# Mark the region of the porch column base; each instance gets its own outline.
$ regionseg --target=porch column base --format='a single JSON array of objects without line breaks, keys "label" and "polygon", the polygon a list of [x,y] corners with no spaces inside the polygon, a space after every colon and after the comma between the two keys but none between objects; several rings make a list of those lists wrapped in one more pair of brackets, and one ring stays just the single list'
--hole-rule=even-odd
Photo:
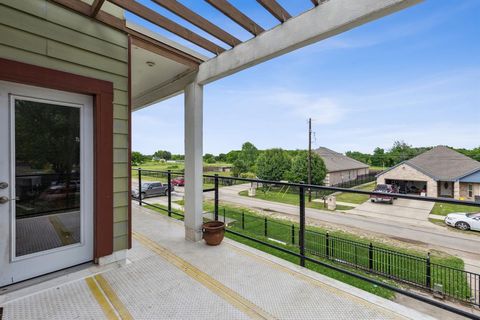
[{"label": "porch column base", "polygon": [[102,266],[113,263],[117,263],[126,264],[127,260],[127,250],[125,249],[126,250],[121,250],[114,252],[110,255],[98,258],[97,258],[95,262],[100,266]]},{"label": "porch column base", "polygon": [[190,241],[197,242],[202,240],[203,235],[201,230],[198,230],[187,227],[185,227],[185,238]]}]

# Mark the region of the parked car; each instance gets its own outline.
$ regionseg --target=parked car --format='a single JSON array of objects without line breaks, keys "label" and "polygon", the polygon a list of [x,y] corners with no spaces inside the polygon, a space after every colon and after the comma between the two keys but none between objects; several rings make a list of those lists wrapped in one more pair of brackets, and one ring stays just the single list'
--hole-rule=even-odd
[{"label": "parked car", "polygon": [[[158,196],[165,195],[165,197],[168,193],[169,186],[167,184],[159,182],[145,182],[147,183],[142,183],[141,190],[141,194],[138,189],[133,189],[132,192],[132,197],[137,198],[141,197],[141,199],[148,197]],[[172,185],[171,187],[171,191],[174,191],[174,187]]]},{"label": "parked car", "polygon": [[177,177],[173,179],[172,180],[171,182],[173,186],[184,186],[185,184],[185,180],[183,176],[181,177]]},{"label": "parked car", "polygon": [[398,191],[395,186],[388,184],[379,184],[374,191],[375,192],[385,193],[383,194],[370,195],[370,201],[373,202],[386,202],[390,204],[393,204],[394,197],[388,194],[394,193],[398,193]]},{"label": "parked car", "polygon": [[448,214],[444,220],[447,225],[463,230],[471,230],[480,231],[480,212],[476,213],[452,213]]}]

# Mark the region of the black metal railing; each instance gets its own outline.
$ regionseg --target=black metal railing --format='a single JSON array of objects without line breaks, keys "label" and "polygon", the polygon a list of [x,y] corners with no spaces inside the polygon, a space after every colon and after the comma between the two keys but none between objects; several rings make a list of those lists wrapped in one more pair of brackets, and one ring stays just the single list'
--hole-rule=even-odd
[{"label": "black metal railing", "polygon": [[356,176],[354,179],[349,179],[340,183],[338,183],[331,186],[342,188],[350,188],[362,185],[371,182],[376,181],[376,175],[379,173],[375,172],[372,172],[372,173],[361,175]]},{"label": "black metal railing", "polygon": [[[298,257],[300,265],[305,266],[306,262],[322,265],[406,295],[447,310],[472,318],[479,319],[473,315],[440,302],[422,296],[365,275],[370,274],[431,292],[435,292],[449,298],[474,306],[480,307],[480,274],[474,273],[433,262],[429,252],[426,256],[420,256],[389,249],[366,242],[362,242],[332,235],[327,232],[320,232],[306,225],[305,216],[306,205],[305,201],[307,189],[318,190],[326,193],[345,192],[369,195],[383,193],[351,189],[241,178],[215,176],[206,176],[209,185],[213,183],[213,187],[204,188],[204,192],[213,192],[213,219],[218,220],[229,221],[226,231],[233,234]],[[222,183],[222,180],[234,180],[238,183],[253,183],[257,185],[275,185],[286,186],[298,191],[299,217],[298,223],[290,223],[285,221],[256,214],[248,211],[230,212],[220,206],[220,185],[231,185],[236,183]],[[184,174],[170,171],[165,172],[137,169],[140,189],[143,177],[163,179],[170,186],[173,175]],[[398,198],[411,199],[480,207],[478,203],[451,199],[423,197],[400,194],[391,194]],[[166,212],[170,216],[183,217],[183,213],[172,209],[172,190],[168,191],[167,208],[148,202],[141,198],[135,199],[140,205],[146,204]]]}]

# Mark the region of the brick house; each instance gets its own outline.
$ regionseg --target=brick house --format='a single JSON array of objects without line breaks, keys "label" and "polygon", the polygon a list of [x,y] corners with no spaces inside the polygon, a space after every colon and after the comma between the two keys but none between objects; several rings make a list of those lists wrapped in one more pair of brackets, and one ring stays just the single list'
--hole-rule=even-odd
[{"label": "brick house", "polygon": [[369,166],[361,162],[348,157],[342,154],[324,147],[321,147],[313,151],[321,157],[325,164],[327,172],[324,182],[324,186],[332,186],[351,181],[356,180],[358,177],[368,175],[369,171]]},{"label": "brick house", "polygon": [[409,160],[404,161],[389,169],[377,175],[377,184],[395,184],[400,187],[400,191],[411,193],[418,193],[425,190],[428,197],[447,197],[472,201],[480,196],[480,162],[472,159],[445,146],[437,146]]}]

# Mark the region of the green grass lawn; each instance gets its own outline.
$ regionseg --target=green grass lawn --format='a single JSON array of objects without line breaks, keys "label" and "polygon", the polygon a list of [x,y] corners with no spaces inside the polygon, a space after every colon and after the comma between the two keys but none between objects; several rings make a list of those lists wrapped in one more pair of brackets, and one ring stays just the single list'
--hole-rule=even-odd
[{"label": "green grass lawn", "polygon": [[[144,170],[162,171],[165,172],[169,170],[173,171],[172,178],[183,174],[179,173],[184,171],[184,163],[171,163],[156,161],[150,161],[138,166],[132,166],[132,169],[136,169],[141,168]],[[142,181],[153,181],[166,182],[167,178],[166,174],[162,173],[154,172],[142,171]],[[220,176],[230,177],[233,174],[230,172],[223,172],[205,171],[204,174],[207,175],[213,175],[217,174]],[[204,167],[211,167],[226,166],[231,164],[225,163],[218,163],[210,164],[204,163]],[[138,179],[138,170],[132,170],[132,178]],[[203,188],[209,188],[213,187],[213,184],[205,184]]]},{"label": "green grass lawn", "polygon": [[[287,249],[298,253],[298,224],[283,220],[268,217],[267,226],[267,236],[265,236],[265,217],[249,209],[228,205],[220,204],[219,210],[220,220],[225,216],[235,221],[227,227],[233,230]],[[374,247],[385,249],[422,258],[426,256],[425,252],[400,248],[382,243],[363,237],[341,231],[329,231],[331,254],[337,259],[365,267],[368,266],[368,245],[371,241]],[[387,259],[381,255],[381,251],[374,251],[374,270],[390,273],[405,280],[422,283],[426,279],[425,270],[425,263],[409,263],[400,257]],[[307,267],[313,270],[383,297],[392,298],[395,294],[389,290],[383,288],[319,265],[308,262]],[[470,292],[466,279],[459,277],[452,278],[448,277],[444,268],[432,268],[432,283],[440,283],[444,285],[444,290],[451,295],[464,299],[470,296]],[[307,226],[306,236],[306,250],[309,255],[324,262],[336,264],[331,260],[325,258],[325,235],[327,230],[319,227]],[[261,244],[227,233],[227,237],[298,264],[298,258]],[[431,262],[444,266],[463,270],[464,264],[462,260],[453,256],[433,252],[431,258]],[[393,282],[382,277],[373,275],[359,269],[353,269],[341,263],[344,268],[354,270],[358,273],[392,284]],[[213,203],[207,200],[204,204],[204,211],[213,211]],[[166,214],[163,210],[152,208],[158,212]],[[354,241],[358,245],[352,245],[350,241]]]},{"label": "green grass lawn", "polygon": [[[300,197],[297,193],[285,192],[287,193],[274,190],[264,192],[260,189],[257,189],[255,198],[270,201],[283,203],[293,205],[299,206],[300,201]],[[309,208],[327,210],[323,202],[308,202],[307,194],[305,197],[305,205]],[[344,206],[338,205],[336,210],[347,210],[354,208],[349,206]],[[244,190],[239,193],[239,195],[248,197],[248,191]]]},{"label": "green grass lawn", "polygon": [[[337,201],[350,203],[357,204],[361,204],[368,200],[369,196],[367,195],[351,193],[344,192],[337,195],[336,194],[336,199]],[[353,188],[353,189],[365,191],[373,191],[376,185],[375,181],[357,188]]]},{"label": "green grass lawn", "polygon": [[431,214],[445,216],[450,213],[459,212],[464,212],[468,213],[473,212],[480,212],[480,207],[461,205],[442,203],[435,203],[434,207],[433,208],[430,213]]},{"label": "green grass lawn", "polygon": [[388,167],[374,166],[370,166],[369,170],[370,168],[370,170],[379,171],[383,171],[388,169]]}]

